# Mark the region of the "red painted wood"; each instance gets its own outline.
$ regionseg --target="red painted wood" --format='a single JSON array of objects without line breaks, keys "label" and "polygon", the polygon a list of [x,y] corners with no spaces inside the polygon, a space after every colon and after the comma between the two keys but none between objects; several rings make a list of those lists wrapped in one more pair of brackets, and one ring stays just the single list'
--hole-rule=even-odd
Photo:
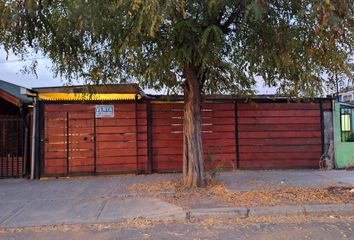
[{"label": "red painted wood", "polygon": [[304,116],[312,117],[316,117],[320,116],[320,111],[318,110],[293,110],[289,111],[285,110],[280,110],[276,111],[238,111],[238,116],[241,117],[306,117]]},{"label": "red painted wood", "polygon": [[319,103],[238,103],[237,105],[237,109],[240,110],[244,110],[249,111],[254,110],[258,111],[259,110],[273,110],[271,111],[278,110],[317,110],[321,109]]},{"label": "red painted wood", "polygon": [[[106,118],[102,118],[100,119],[96,119],[96,125],[97,127],[104,126],[116,127],[123,126],[134,126],[135,128],[135,119],[124,119]],[[147,120],[145,119],[139,118],[138,121],[138,125],[141,126],[146,126],[147,124]]]},{"label": "red painted wood", "polygon": [[250,146],[265,145],[270,145],[279,146],[279,147],[283,145],[320,145],[321,143],[321,139],[319,138],[260,138],[258,139],[239,139],[239,145],[241,146],[246,145]]},{"label": "red painted wood", "polygon": [[49,167],[45,168],[44,175],[44,176],[59,175],[65,175],[66,173],[66,166],[57,166],[55,167]]},{"label": "red painted wood", "polygon": [[320,123],[310,124],[300,123],[302,124],[296,123],[292,124],[273,124],[275,125],[270,124],[254,125],[256,124],[240,125],[238,128],[239,131],[309,131],[307,130],[316,131],[320,131],[321,127]]},{"label": "red painted wood", "polygon": [[241,132],[240,131],[239,136],[242,140],[242,138],[283,138],[287,137],[289,138],[298,137],[303,138],[307,137],[312,138],[321,137],[321,132],[319,131],[305,131],[301,132],[299,131],[295,132],[291,131],[292,132],[289,131],[285,132]]},{"label": "red painted wood", "polygon": [[321,156],[321,152],[312,152],[282,153],[266,153],[262,152],[264,153],[240,153],[240,161],[253,160],[265,160],[263,161],[276,160],[278,159],[283,160],[290,159],[294,160],[299,159],[318,159],[319,162]]},{"label": "red painted wood", "polygon": [[[97,165],[112,164],[126,164],[124,163],[131,164],[136,164],[136,157],[134,156],[122,156],[120,157],[98,157],[96,161]],[[147,156],[139,156],[139,163],[146,163],[147,161]]]},{"label": "red painted wood", "polygon": [[244,161],[240,162],[240,168],[248,168],[259,169],[261,168],[266,169],[264,168],[274,169],[279,168],[277,169],[292,168],[318,168],[319,166],[319,161],[315,159],[313,160],[300,160],[286,159],[284,160],[278,160],[258,161],[260,160],[252,161]]},{"label": "red painted wood", "polygon": [[[98,142],[96,143],[97,149],[134,149],[135,151],[135,141],[110,141],[108,142]],[[147,141],[138,141],[139,148],[143,148],[146,149],[147,147]]]},{"label": "red painted wood", "polygon": [[136,164],[122,164],[116,165],[118,164],[115,164],[111,165],[97,165],[96,167],[96,171],[99,173],[111,173],[118,172],[116,173],[131,172],[136,171]]},{"label": "red painted wood", "polygon": [[238,122],[240,125],[245,124],[279,124],[298,123],[320,123],[320,117],[243,117],[238,119]]},{"label": "red painted wood", "polygon": [[321,152],[322,148],[321,145],[295,145],[293,146],[240,146],[239,150],[241,154],[242,153],[271,153],[269,152],[276,153],[284,153],[305,152]]},{"label": "red painted wood", "polygon": [[324,102],[323,105],[323,110],[326,111],[332,111],[332,103],[330,102]]},{"label": "red painted wood", "polygon": [[[129,156],[136,156],[136,149],[97,149],[97,156],[100,157],[112,157]],[[146,155],[147,150],[143,148],[139,148],[138,151],[138,155]]]}]

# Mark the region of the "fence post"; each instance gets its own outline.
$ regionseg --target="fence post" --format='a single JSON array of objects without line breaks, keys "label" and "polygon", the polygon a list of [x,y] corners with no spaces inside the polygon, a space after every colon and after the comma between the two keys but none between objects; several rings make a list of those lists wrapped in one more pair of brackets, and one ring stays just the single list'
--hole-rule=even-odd
[{"label": "fence post", "polygon": [[236,159],[236,168],[238,169],[240,166],[240,160],[239,149],[239,145],[238,122],[238,105],[237,100],[234,100],[234,108],[235,128],[235,135]]}]

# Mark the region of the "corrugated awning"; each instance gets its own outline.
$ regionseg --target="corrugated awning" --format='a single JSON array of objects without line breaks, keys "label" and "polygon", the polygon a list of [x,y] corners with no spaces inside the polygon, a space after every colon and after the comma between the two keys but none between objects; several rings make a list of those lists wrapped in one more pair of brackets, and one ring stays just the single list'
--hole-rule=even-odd
[{"label": "corrugated awning", "polygon": [[134,94],[128,93],[130,94],[116,93],[91,93],[93,94],[87,93],[39,93],[37,97],[41,100],[54,101],[84,101],[82,100],[89,101],[110,100],[133,100],[142,98],[140,94]]}]

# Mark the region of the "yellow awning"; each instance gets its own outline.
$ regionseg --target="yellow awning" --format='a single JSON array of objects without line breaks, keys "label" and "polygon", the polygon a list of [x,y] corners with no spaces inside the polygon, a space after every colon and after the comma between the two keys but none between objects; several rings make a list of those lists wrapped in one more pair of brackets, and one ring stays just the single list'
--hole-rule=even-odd
[{"label": "yellow awning", "polygon": [[91,93],[93,94],[85,93],[39,93],[38,96],[40,100],[59,101],[76,101],[74,100],[80,101],[87,100],[85,101],[106,100],[135,100],[135,99],[137,95],[137,99],[142,99],[141,95],[137,94],[126,94],[104,93]]}]

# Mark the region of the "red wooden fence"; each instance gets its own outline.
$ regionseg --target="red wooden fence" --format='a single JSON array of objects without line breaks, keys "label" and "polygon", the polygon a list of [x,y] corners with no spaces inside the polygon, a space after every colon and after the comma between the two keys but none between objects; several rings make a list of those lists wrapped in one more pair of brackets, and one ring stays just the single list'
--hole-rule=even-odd
[{"label": "red wooden fence", "polygon": [[[183,104],[176,102],[155,102],[149,103],[145,102],[135,103],[114,103],[115,113],[114,118],[95,118],[94,112],[95,104],[89,103],[56,104],[50,103],[44,104],[44,160],[42,166],[42,176],[49,176],[133,172],[164,172],[181,171],[182,167],[183,137]],[[205,164],[206,168],[221,166],[235,168],[314,168],[318,166],[322,151],[322,109],[330,110],[330,104],[310,103],[246,103],[227,101],[222,102],[204,103],[202,107],[202,135]]]}]

